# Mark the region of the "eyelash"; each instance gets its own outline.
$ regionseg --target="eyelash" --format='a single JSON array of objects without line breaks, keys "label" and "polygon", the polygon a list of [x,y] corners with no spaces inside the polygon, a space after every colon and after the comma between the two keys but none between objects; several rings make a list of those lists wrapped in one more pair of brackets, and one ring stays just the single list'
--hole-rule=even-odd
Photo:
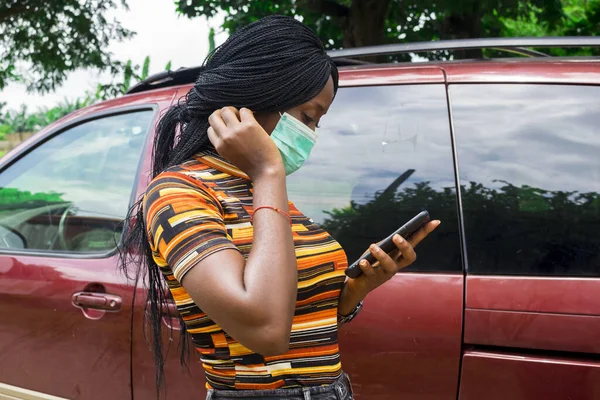
[{"label": "eyelash", "polygon": [[[314,123],[315,121],[305,113],[303,113],[303,116],[305,120],[305,123]],[[317,128],[320,128],[320,126],[319,124],[315,124],[316,129]]]}]

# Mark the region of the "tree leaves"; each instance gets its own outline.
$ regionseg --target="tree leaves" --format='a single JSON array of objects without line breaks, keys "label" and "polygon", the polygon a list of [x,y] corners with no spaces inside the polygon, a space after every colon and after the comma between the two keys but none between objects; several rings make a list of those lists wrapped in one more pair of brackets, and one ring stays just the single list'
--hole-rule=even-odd
[{"label": "tree leaves", "polygon": [[0,90],[9,82],[18,80],[27,83],[28,90],[44,92],[52,91],[65,80],[68,72],[81,68],[94,68],[100,70],[107,70],[114,74],[123,70],[124,65],[114,60],[107,48],[111,41],[119,41],[132,37],[134,33],[122,27],[119,21],[107,19],[108,12],[120,4],[126,7],[125,1],[105,0],[3,0],[0,5]]},{"label": "tree leaves", "polygon": [[[240,0],[176,0],[177,12],[189,17],[203,16],[212,17],[218,12],[225,12],[224,29],[231,32],[266,15],[278,14],[298,17],[315,31],[327,48],[331,49],[378,44],[453,39],[506,36],[579,35],[594,35],[600,32],[600,0],[450,0],[446,1],[428,0],[282,0],[277,2]],[[452,53],[440,52],[427,55],[431,59],[440,59],[468,57],[480,57],[484,54],[493,55],[498,53],[477,50]],[[392,57],[390,61],[407,60],[409,55]],[[587,54],[591,51],[569,50],[568,54]],[[554,49],[551,54],[562,55],[561,50]]]}]

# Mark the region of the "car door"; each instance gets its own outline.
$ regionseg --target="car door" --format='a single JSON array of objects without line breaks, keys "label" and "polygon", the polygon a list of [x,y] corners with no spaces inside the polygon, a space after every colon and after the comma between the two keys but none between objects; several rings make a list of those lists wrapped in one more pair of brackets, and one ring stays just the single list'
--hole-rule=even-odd
[{"label": "car door", "polygon": [[[433,217],[442,221],[440,228],[417,248],[418,259],[413,265],[373,292],[366,298],[363,310],[355,320],[339,329],[343,369],[351,376],[356,397],[363,399],[456,399],[461,346],[463,300],[463,279],[452,146],[443,73],[439,68],[402,68],[341,72],[341,87],[329,112],[321,121],[320,136],[310,158],[300,170],[288,178],[289,197],[302,212],[324,227],[341,243],[351,263],[373,243],[381,240],[423,209],[427,209]],[[414,82],[425,81],[429,84],[389,84],[410,80]]]},{"label": "car door", "polygon": [[600,304],[598,297],[600,286],[600,118],[599,110],[600,86],[489,83],[477,85],[459,84],[450,86],[462,195],[468,265],[464,340],[467,348],[463,358],[460,400],[481,399],[600,399]]},{"label": "car door", "polygon": [[99,114],[80,119],[58,128],[3,163],[0,176],[0,397],[17,398],[122,399],[131,398],[130,381],[130,350],[131,290],[125,278],[118,270],[116,245],[122,231],[122,221],[129,208],[143,150],[155,111],[147,106]]}]

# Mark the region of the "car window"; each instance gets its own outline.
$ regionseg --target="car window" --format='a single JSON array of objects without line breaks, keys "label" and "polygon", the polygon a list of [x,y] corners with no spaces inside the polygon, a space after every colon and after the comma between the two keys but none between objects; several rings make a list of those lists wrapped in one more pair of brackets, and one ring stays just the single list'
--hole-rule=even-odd
[{"label": "car window", "polygon": [[461,265],[454,172],[444,85],[396,86],[341,88],[329,112],[322,120],[317,143],[309,159],[299,171],[291,175],[288,182],[289,197],[300,210],[333,235],[343,246],[351,264],[372,244],[386,237],[423,209],[428,210],[432,217],[443,221],[439,229],[418,247],[418,260],[407,270],[416,271],[461,271]]},{"label": "car window", "polygon": [[485,85],[451,86],[450,91],[452,101],[462,193],[469,265],[469,272],[477,274],[500,274],[546,276],[600,276],[600,117],[599,108],[600,88],[588,86],[542,85]]},{"label": "car window", "polygon": [[61,133],[38,146],[0,173],[0,248],[60,251],[74,253],[105,252],[113,249],[120,238],[123,220],[127,213],[139,162],[153,113],[149,110],[105,117],[80,124]]}]

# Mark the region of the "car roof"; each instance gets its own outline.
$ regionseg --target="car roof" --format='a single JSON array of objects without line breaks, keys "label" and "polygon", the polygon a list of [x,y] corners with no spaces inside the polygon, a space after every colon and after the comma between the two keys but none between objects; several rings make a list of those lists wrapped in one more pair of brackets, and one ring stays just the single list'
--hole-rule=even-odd
[{"label": "car roof", "polygon": [[361,85],[411,84],[446,82],[450,84],[455,83],[542,83],[565,84],[600,84],[600,58],[536,58],[530,59],[516,58],[502,59],[450,61],[366,65],[340,68],[340,86]]}]

